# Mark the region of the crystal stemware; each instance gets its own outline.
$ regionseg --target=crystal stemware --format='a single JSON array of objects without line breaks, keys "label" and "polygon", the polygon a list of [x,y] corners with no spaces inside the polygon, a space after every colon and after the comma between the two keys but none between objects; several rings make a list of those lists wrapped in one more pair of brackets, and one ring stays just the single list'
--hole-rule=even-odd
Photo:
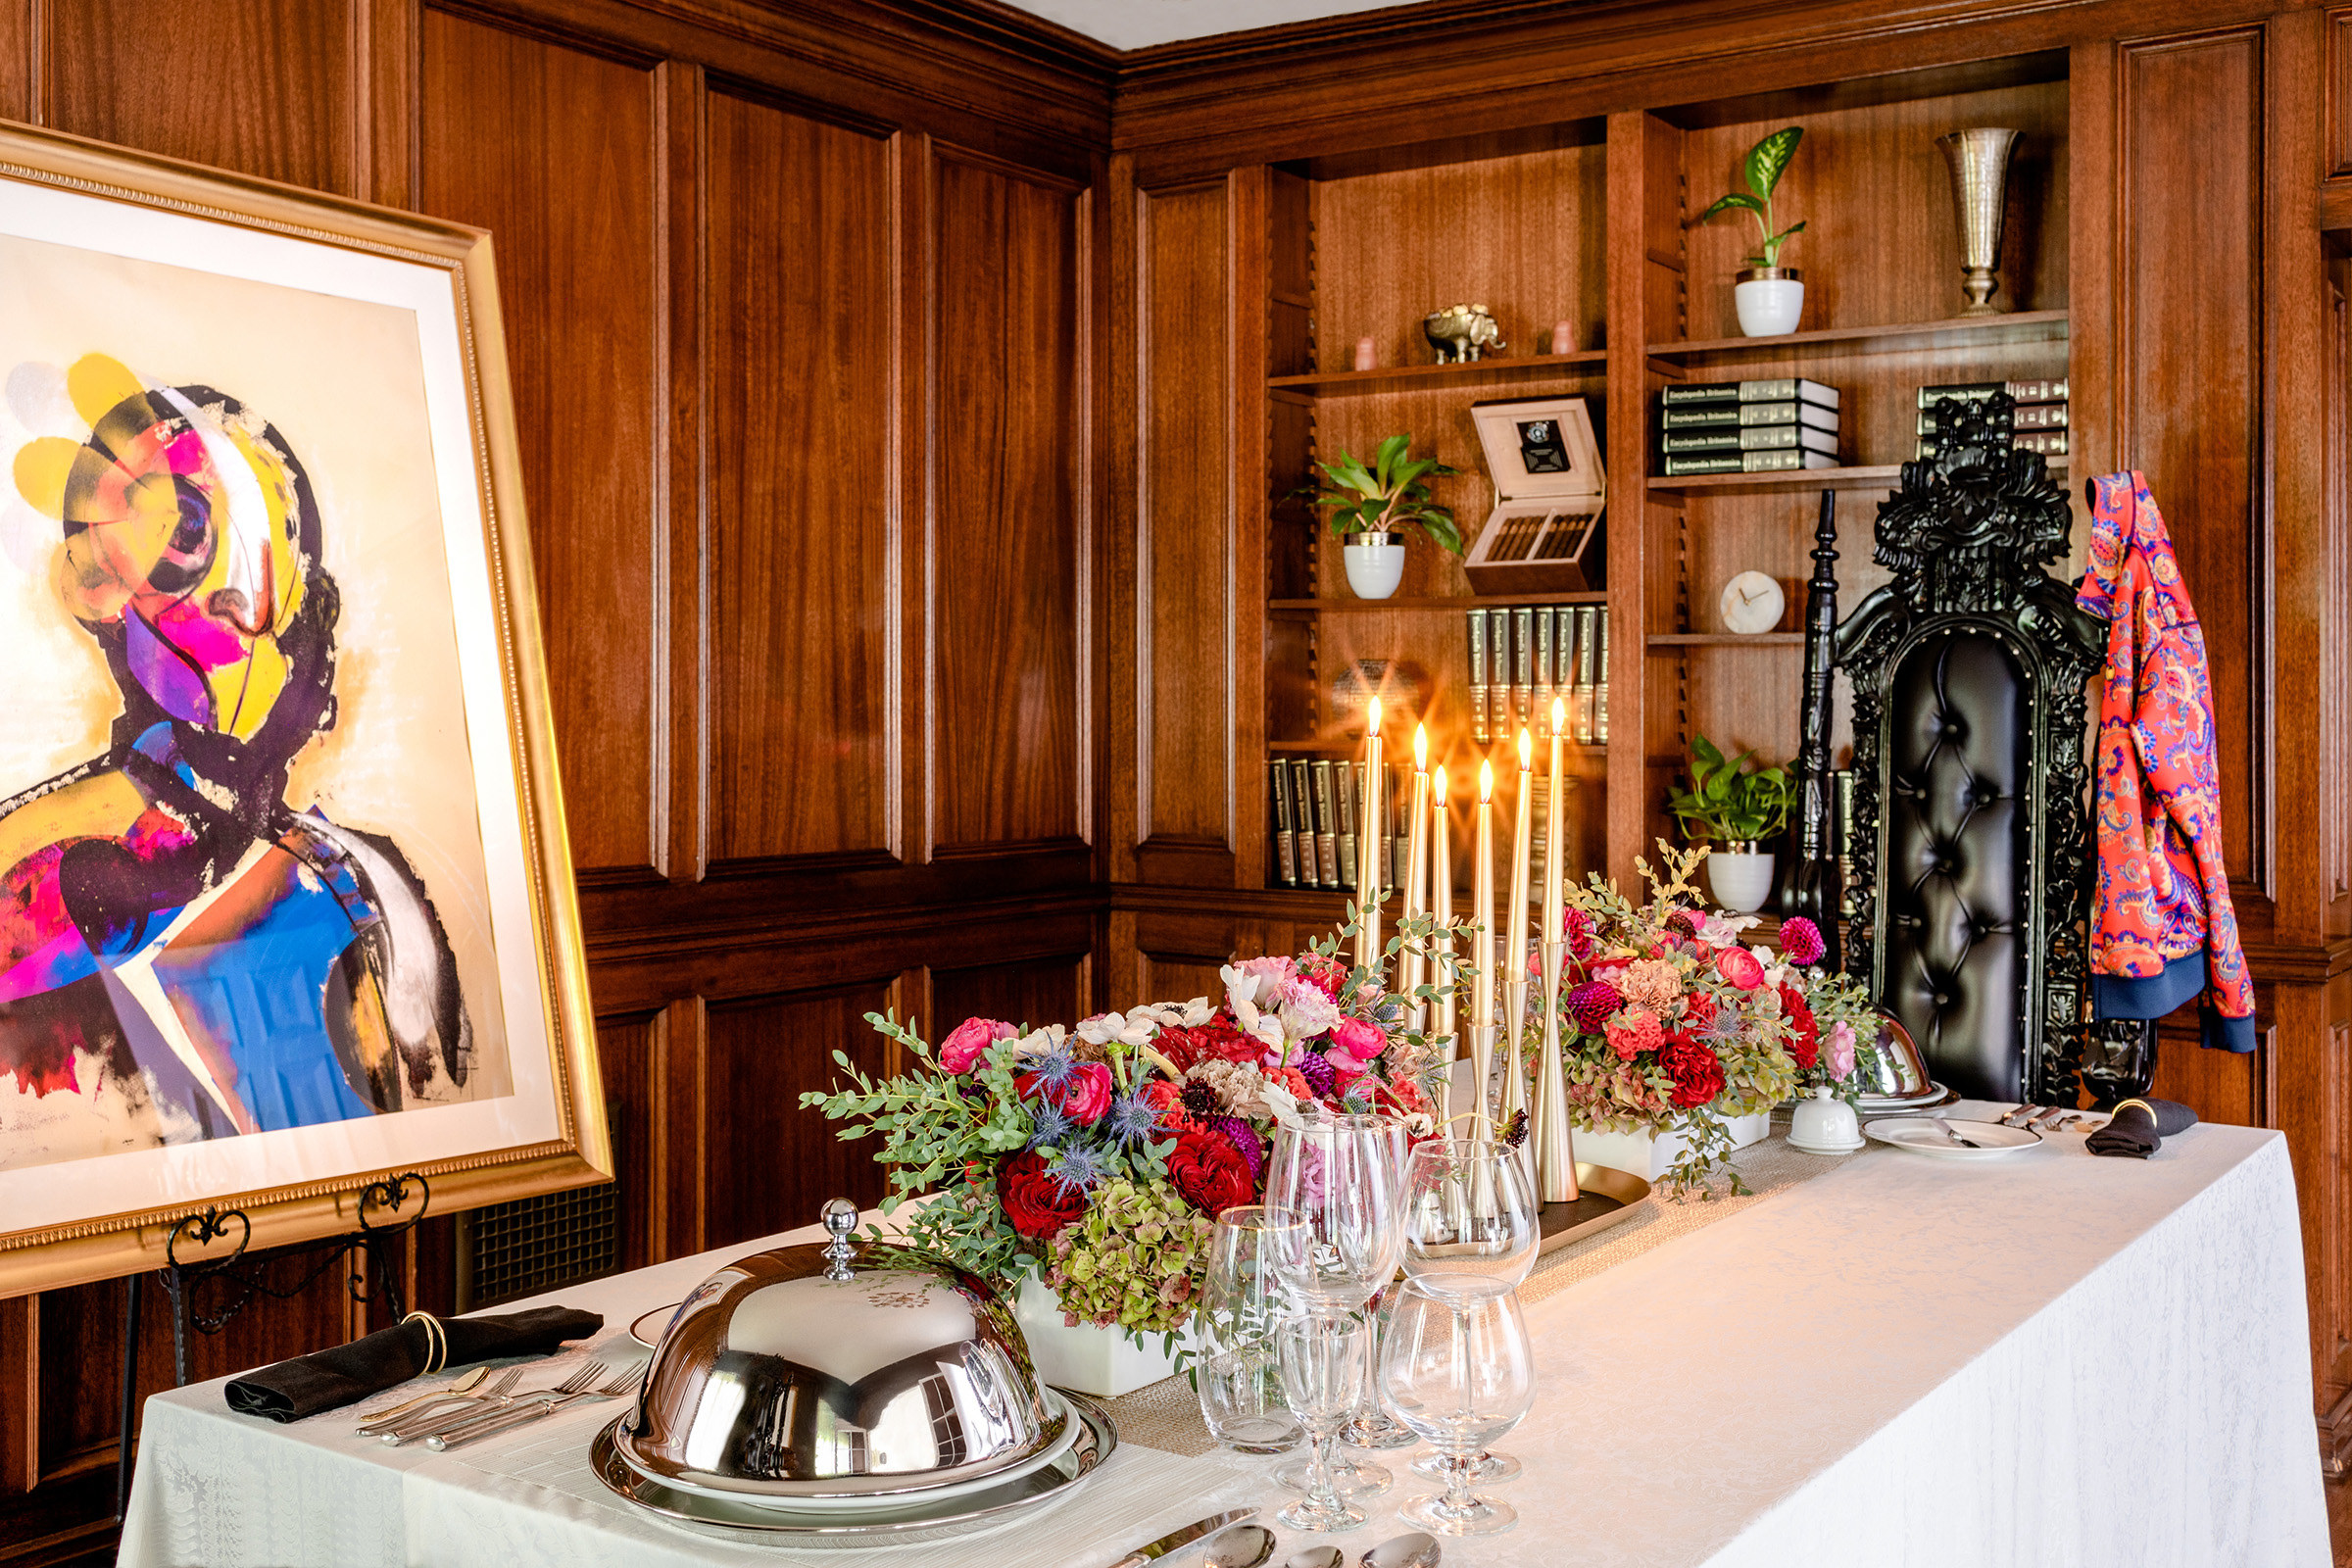
[{"label": "crystal stemware", "polygon": [[1371,1297],[1395,1277],[1400,1243],[1396,1207],[1398,1178],[1389,1118],[1366,1116],[1324,1116],[1281,1128],[1275,1140],[1265,1187],[1268,1203],[1297,1213],[1302,1222],[1265,1233],[1288,1311],[1276,1343],[1286,1395],[1304,1425],[1311,1445],[1302,1497],[1279,1515],[1293,1529],[1340,1531],[1361,1526],[1366,1516],[1348,1503],[1333,1472],[1332,1448],[1360,1393],[1367,1348],[1363,1309]]},{"label": "crystal stemware", "polygon": [[1201,1298],[1194,1319],[1198,1349],[1198,1393],[1205,1425],[1222,1446],[1244,1453],[1270,1454],[1295,1448],[1304,1435],[1302,1426],[1286,1401],[1276,1349],[1276,1330],[1285,1305],[1271,1253],[1280,1232],[1304,1223],[1295,1211],[1267,1205],[1243,1205],[1223,1209],[1215,1223]]},{"label": "crystal stemware", "polygon": [[1408,1426],[1442,1451],[1446,1463],[1446,1487],[1441,1495],[1414,1497],[1399,1510],[1401,1517],[1428,1530],[1454,1535],[1492,1534],[1512,1528],[1517,1516],[1509,1504],[1476,1495],[1470,1458],[1516,1426],[1531,1408],[1534,1390],[1533,1352],[1512,1285],[1501,1280],[1458,1278],[1452,1291],[1441,1296],[1422,1278],[1409,1279],[1401,1289],[1380,1371],[1387,1395]]},{"label": "crystal stemware", "polygon": [[[1540,1209],[1520,1152],[1495,1140],[1428,1140],[1415,1147],[1407,1159],[1400,1202],[1403,1232],[1402,1261],[1405,1272],[1444,1297],[1464,1283],[1493,1279],[1515,1286],[1527,1277],[1541,1248]],[[1508,1455],[1481,1452],[1470,1459],[1474,1483],[1507,1481],[1521,1472],[1519,1462]],[[1446,1480],[1447,1459],[1439,1453],[1412,1462],[1413,1472],[1431,1480]]]}]

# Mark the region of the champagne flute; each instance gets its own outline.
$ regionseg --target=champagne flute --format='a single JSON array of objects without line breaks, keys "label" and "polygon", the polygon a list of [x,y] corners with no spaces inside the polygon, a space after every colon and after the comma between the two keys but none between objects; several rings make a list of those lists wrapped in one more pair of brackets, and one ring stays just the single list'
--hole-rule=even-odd
[{"label": "champagne flute", "polygon": [[1270,1454],[1295,1448],[1303,1436],[1302,1426],[1286,1402],[1277,1356],[1277,1327],[1285,1305],[1271,1258],[1281,1233],[1304,1223],[1297,1213],[1283,1208],[1256,1204],[1228,1207],[1218,1215],[1210,1243],[1209,1263],[1194,1326],[1199,1347],[1198,1393],[1205,1424],[1222,1446],[1244,1453]]},{"label": "champagne flute", "polygon": [[1408,1280],[1402,1288],[1380,1368],[1385,1390],[1405,1422],[1446,1455],[1446,1486],[1441,1495],[1413,1497],[1399,1511],[1401,1517],[1426,1529],[1449,1535],[1493,1534],[1512,1528],[1518,1516],[1507,1503],[1475,1495],[1471,1458],[1487,1445],[1516,1427],[1532,1406],[1534,1390],[1533,1352],[1512,1284],[1491,1277],[1456,1276],[1452,1289],[1441,1295],[1424,1276]]},{"label": "champagne flute", "polygon": [[1301,1498],[1278,1516],[1291,1529],[1341,1532],[1359,1527],[1367,1516],[1348,1503],[1334,1476],[1331,1453],[1341,1426],[1359,1395],[1366,1357],[1364,1305],[1395,1275],[1401,1242],[1396,1208],[1397,1177],[1387,1117],[1324,1116],[1281,1128],[1276,1138],[1265,1188],[1269,1204],[1295,1212],[1302,1222],[1264,1233],[1289,1310],[1277,1338],[1278,1361],[1291,1407],[1299,1415],[1311,1445]]},{"label": "champagne flute", "polygon": [[[1541,1247],[1540,1210],[1522,1156],[1509,1146],[1490,1139],[1429,1140],[1414,1148],[1407,1162],[1400,1204],[1403,1232],[1402,1263],[1406,1274],[1448,1299],[1488,1279],[1515,1287],[1531,1270]],[[1520,1474],[1520,1462],[1506,1455],[1482,1452],[1470,1459],[1473,1482],[1502,1482]],[[1433,1480],[1446,1479],[1446,1458],[1439,1453],[1413,1462],[1413,1472]]]}]

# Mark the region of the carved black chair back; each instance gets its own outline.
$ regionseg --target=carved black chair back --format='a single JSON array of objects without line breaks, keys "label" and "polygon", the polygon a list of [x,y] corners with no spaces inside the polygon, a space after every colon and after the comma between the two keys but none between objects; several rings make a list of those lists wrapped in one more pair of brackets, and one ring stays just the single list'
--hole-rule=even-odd
[{"label": "carved black chair back", "polygon": [[1879,510],[1874,559],[1894,574],[1838,626],[1834,659],[1852,683],[1855,784],[1852,858],[1859,887],[1845,964],[1910,1031],[1936,1079],[1967,1097],[2071,1104],[2086,1039],[2087,960],[2085,922],[2092,891],[2084,745],[2088,683],[2104,660],[2105,624],[2075,607],[2073,586],[2045,570],[2068,551],[2070,510],[2042,456],[2011,448],[2007,398],[1953,408],[1934,458],[1904,465],[1901,485]]}]

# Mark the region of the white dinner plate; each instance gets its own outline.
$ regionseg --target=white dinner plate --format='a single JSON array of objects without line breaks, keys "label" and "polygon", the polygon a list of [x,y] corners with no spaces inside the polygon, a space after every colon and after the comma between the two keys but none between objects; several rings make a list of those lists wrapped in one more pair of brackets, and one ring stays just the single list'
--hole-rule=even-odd
[{"label": "white dinner plate", "polygon": [[2041,1142],[2040,1135],[2031,1129],[1950,1118],[1945,1123],[1953,1132],[1982,1146],[1978,1148],[1961,1147],[1946,1140],[1932,1118],[1923,1117],[1889,1117],[1867,1122],[1863,1129],[1868,1138],[1931,1157],[1965,1160],[1996,1159],[2037,1147]]},{"label": "white dinner plate", "polygon": [[629,1331],[631,1338],[649,1349],[656,1348],[662,1335],[681,1303],[673,1302],[653,1309],[641,1315],[631,1323]]}]

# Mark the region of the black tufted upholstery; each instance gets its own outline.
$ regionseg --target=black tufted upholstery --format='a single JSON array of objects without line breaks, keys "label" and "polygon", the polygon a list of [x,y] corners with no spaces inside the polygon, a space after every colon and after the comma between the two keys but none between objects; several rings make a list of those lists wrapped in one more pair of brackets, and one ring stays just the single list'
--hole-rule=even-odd
[{"label": "black tufted upholstery", "polygon": [[2024,795],[2029,749],[2027,689],[2016,660],[1994,637],[1962,627],[1943,635],[1930,635],[1903,655],[1888,685],[1884,816],[1884,1004],[1900,1019],[1923,1050],[1932,1076],[1965,1096],[2011,1102],[2021,1099],[2026,1041],[2019,1006],[2031,861]]}]

